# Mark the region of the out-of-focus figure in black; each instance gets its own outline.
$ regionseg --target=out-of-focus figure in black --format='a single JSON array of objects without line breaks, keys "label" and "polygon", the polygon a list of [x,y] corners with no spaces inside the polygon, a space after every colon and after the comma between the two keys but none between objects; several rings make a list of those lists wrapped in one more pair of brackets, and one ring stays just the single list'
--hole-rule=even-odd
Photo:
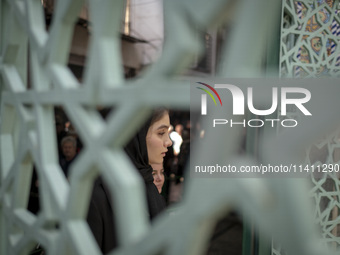
[{"label": "out-of-focus figure in black", "polygon": [[65,136],[61,141],[61,147],[62,153],[59,159],[59,162],[62,169],[66,177],[67,175],[68,177],[69,168],[72,163],[75,159],[77,155],[77,143],[76,139],[72,136]]}]

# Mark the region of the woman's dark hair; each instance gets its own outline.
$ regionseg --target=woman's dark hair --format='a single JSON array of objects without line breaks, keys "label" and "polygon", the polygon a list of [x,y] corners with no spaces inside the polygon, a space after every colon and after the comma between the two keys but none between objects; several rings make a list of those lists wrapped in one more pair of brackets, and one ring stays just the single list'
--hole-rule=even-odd
[{"label": "woman's dark hair", "polygon": [[154,123],[161,119],[164,115],[164,114],[169,113],[169,110],[167,108],[163,107],[162,108],[158,108],[154,110],[153,111],[150,119],[149,126],[150,126]]}]

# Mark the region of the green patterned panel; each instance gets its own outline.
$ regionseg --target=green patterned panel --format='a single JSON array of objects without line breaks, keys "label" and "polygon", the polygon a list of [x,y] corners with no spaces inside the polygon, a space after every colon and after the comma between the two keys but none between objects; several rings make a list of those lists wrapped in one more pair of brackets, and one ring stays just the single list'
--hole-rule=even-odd
[{"label": "green patterned panel", "polygon": [[291,0],[283,0],[283,14],[281,38],[281,49],[280,70],[281,76],[294,77],[338,76],[340,68],[340,49],[339,45],[340,39],[340,10],[339,1],[332,0],[299,1]]},{"label": "green patterned panel", "polygon": [[[339,77],[340,65],[340,8],[339,1],[335,0],[323,0],[305,1],[283,0],[283,15],[281,36],[280,69],[280,73],[282,77],[308,78],[325,76],[330,77]],[[339,252],[340,242],[340,230],[338,226],[340,224],[339,211],[339,178],[338,174],[329,173],[321,177],[311,176],[311,180],[312,188],[310,194],[316,206],[314,214],[315,220],[323,238],[323,242],[333,249]],[[337,131],[325,138],[320,138],[318,143],[310,147],[306,153],[306,164],[310,166],[324,166],[339,167],[339,135]],[[292,108],[288,117],[298,119],[300,115]],[[284,250],[276,246],[272,254],[285,254]]]}]

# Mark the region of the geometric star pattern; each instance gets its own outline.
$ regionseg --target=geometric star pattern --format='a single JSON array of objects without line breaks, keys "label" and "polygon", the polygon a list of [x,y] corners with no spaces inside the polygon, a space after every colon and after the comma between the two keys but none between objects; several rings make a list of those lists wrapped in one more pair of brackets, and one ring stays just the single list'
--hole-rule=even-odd
[{"label": "geometric star pattern", "polygon": [[[304,1],[286,0],[283,3],[283,20],[281,30],[280,76],[285,77],[306,78],[326,76],[327,77],[339,77],[340,65],[340,8],[339,1],[323,0]],[[310,194],[316,206],[314,216],[316,222],[322,234],[323,242],[338,251],[340,246],[339,209],[339,174],[334,172],[328,173],[323,176],[311,176],[312,187]],[[306,154],[306,164],[315,166],[324,164],[338,167],[340,162],[339,151],[340,140],[338,130],[329,135],[310,147]],[[299,115],[293,110],[288,114],[287,118],[299,118]],[[272,254],[284,254],[282,250],[275,246]]]},{"label": "geometric star pattern", "polygon": [[[172,216],[162,214],[151,226],[146,215],[146,204],[142,182],[122,147],[148,116],[153,107],[166,105],[172,108],[189,109],[189,82],[176,77],[200,51],[203,42],[197,42],[194,30],[220,24],[229,7],[239,1],[213,0],[207,5],[205,0],[185,1],[164,1],[166,40],[162,56],[157,64],[140,78],[132,81],[126,81],[123,76],[120,52],[120,30],[124,1],[87,0],[91,23],[91,38],[83,81],[79,82],[67,67],[67,63],[74,24],[85,0],[56,0],[52,24],[47,32],[40,0],[0,0],[1,17],[0,74],[1,98],[0,165],[0,254],[26,254],[39,242],[46,250],[47,254],[101,254],[85,220],[93,181],[100,174],[105,178],[114,201],[119,246],[110,254],[170,254],[203,254],[215,221],[234,206],[244,214],[246,219],[253,219],[259,229],[268,235],[274,235],[295,254],[305,255],[321,254],[316,244],[316,231],[311,231],[312,224],[306,199],[307,190],[303,180],[266,180],[258,178],[220,179],[188,178],[187,188],[177,213]],[[66,180],[57,161],[57,149],[54,120],[54,109],[55,105],[61,105],[77,130],[84,145],[83,149],[70,170],[70,179]],[[234,160],[233,150],[241,131],[235,128],[232,132],[223,135],[219,133],[207,134],[210,142],[205,146],[217,148],[215,154],[206,154],[204,150],[197,150],[196,157],[209,160],[213,157]],[[33,166],[36,168],[39,179],[41,211],[35,216],[26,209]],[[97,107],[113,107],[114,109],[105,120],[98,114]],[[239,35],[245,36],[247,15],[240,20]],[[235,164],[255,164],[248,158],[240,158]],[[260,21],[260,8],[246,9],[251,14],[255,13]],[[254,4],[254,0],[243,0],[241,9]],[[261,47],[262,36],[250,42]],[[263,8],[268,1],[255,1]],[[231,64],[236,58],[227,60]],[[263,51],[252,51],[257,54]],[[255,64],[258,59],[252,58]]]},{"label": "geometric star pattern", "polygon": [[338,77],[340,68],[340,49],[339,45],[340,39],[340,10],[339,1],[325,0],[304,1],[286,0],[283,3],[283,17],[281,35],[281,44],[280,73],[282,77],[314,77],[327,76]]}]

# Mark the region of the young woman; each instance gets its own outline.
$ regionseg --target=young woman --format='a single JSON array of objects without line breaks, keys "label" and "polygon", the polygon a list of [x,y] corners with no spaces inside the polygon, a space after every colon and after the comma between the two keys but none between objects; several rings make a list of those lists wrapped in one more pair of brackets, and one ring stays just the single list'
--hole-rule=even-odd
[{"label": "young woman", "polygon": [[[151,164],[159,164],[163,163],[163,159],[166,154],[168,148],[172,143],[170,139],[168,130],[170,125],[169,114],[167,109],[159,109],[154,111],[151,117],[126,146],[125,150],[139,173],[142,177],[145,184],[149,215],[150,219],[152,219],[165,209],[166,204],[163,198],[159,193],[157,188],[154,183],[153,172]],[[100,177],[94,184],[88,215],[87,221],[99,246],[104,254],[110,251],[117,246],[117,240],[114,223],[114,207],[111,203],[110,193]]]},{"label": "young woman", "polygon": [[166,205],[163,197],[159,193],[154,183],[153,171],[151,164],[162,164],[165,156],[168,150],[167,148],[171,146],[172,142],[169,137],[169,131],[170,123],[169,114],[166,109],[157,109],[152,115],[152,116],[133,138],[130,143],[126,146],[125,150],[133,162],[139,172],[143,178],[145,184],[150,220],[164,210]]}]

